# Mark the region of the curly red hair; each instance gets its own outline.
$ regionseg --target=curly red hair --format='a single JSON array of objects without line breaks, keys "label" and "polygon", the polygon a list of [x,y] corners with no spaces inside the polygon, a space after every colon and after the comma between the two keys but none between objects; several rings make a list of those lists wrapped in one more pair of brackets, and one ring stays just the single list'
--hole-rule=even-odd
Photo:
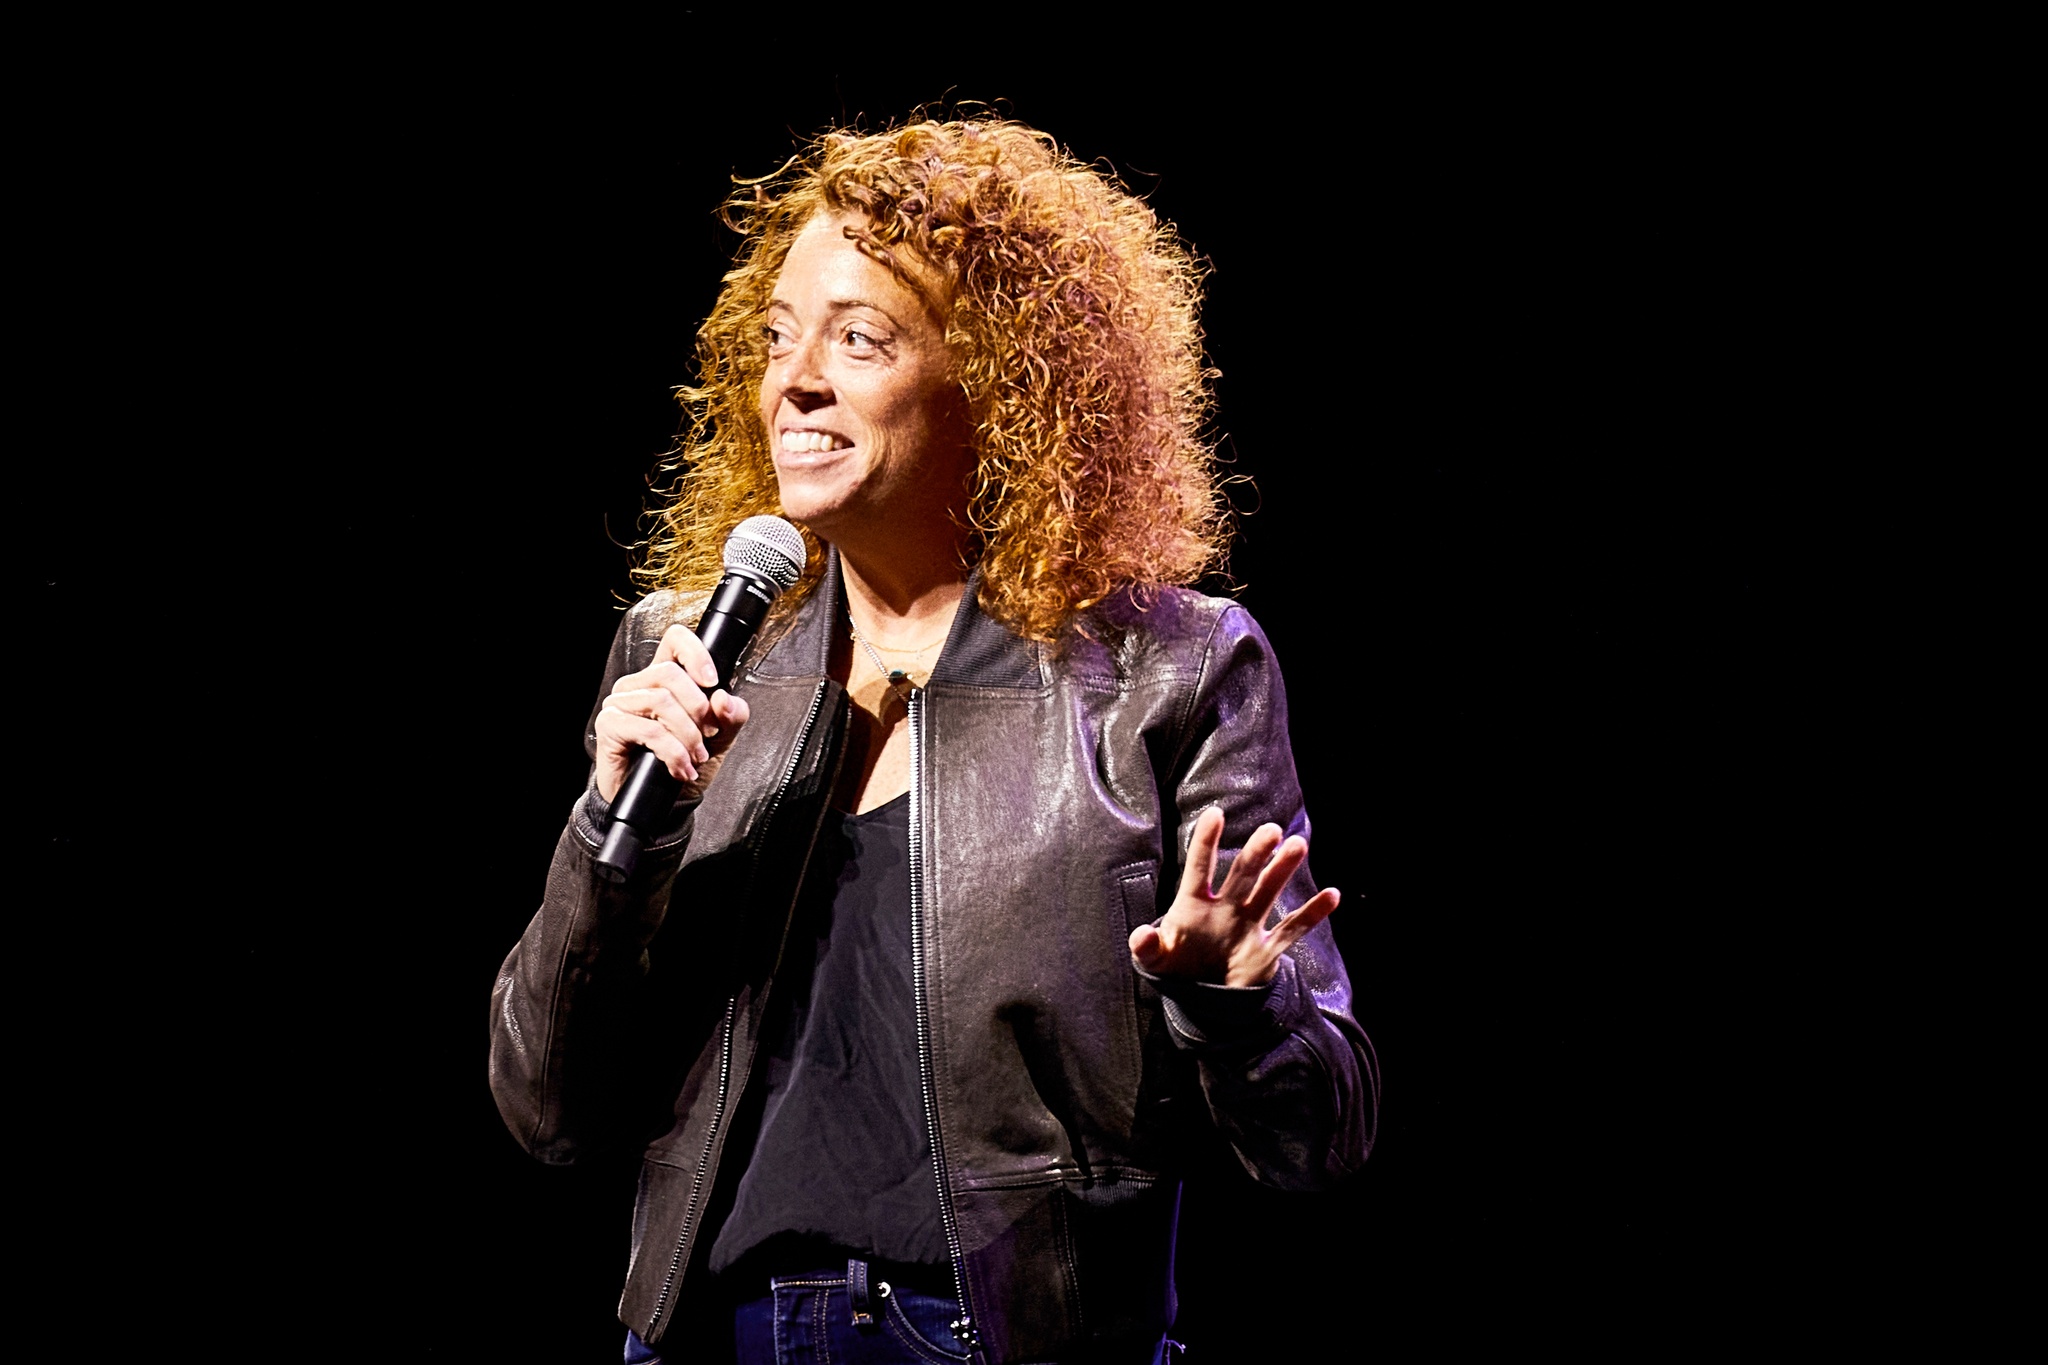
[{"label": "curly red hair", "polygon": [[[937,267],[951,291],[940,303],[973,427],[975,466],[967,511],[968,553],[982,568],[978,602],[991,616],[1031,639],[1053,640],[1076,613],[1123,587],[1189,582],[1222,565],[1230,527],[1213,451],[1200,434],[1212,402],[1197,317],[1202,269],[1149,207],[1097,170],[1072,160],[1048,135],[1012,121],[920,122],[866,136],[831,131],[773,175],[741,185],[723,212],[747,239],[697,340],[699,383],[678,389],[690,421],[666,470],[674,474],[637,576],[649,588],[704,589],[718,578],[723,538],[745,516],[779,512],[776,476],[757,401],[767,361],[763,324],[772,289],[797,234],[818,213],[859,215],[861,248],[919,288],[901,253]],[[806,530],[812,552],[803,581],[784,600],[794,606],[823,573],[821,548]]]}]

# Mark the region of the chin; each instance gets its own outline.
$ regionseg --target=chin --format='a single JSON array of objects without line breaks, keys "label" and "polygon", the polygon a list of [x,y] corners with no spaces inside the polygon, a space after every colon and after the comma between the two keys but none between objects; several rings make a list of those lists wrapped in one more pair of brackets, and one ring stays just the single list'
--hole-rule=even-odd
[{"label": "chin", "polygon": [[779,495],[781,514],[788,519],[802,524],[821,538],[831,539],[828,528],[833,525],[842,509],[838,500],[804,491],[784,489]]}]

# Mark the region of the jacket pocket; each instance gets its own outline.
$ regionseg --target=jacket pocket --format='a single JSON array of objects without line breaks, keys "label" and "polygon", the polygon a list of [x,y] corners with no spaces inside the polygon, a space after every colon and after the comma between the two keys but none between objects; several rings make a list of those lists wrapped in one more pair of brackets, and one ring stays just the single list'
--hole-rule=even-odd
[{"label": "jacket pocket", "polygon": [[1120,930],[1120,941],[1123,945],[1129,988],[1126,994],[1131,1030],[1130,1045],[1134,1063],[1139,1067],[1141,1084],[1148,1069],[1148,1049],[1146,1042],[1159,1007],[1157,995],[1128,963],[1128,937],[1139,926],[1153,922],[1161,913],[1157,905],[1159,869],[1158,862],[1147,860],[1114,869],[1111,874],[1117,893],[1110,898],[1112,916],[1122,917],[1112,927]]},{"label": "jacket pocket", "polygon": [[[1174,1128],[1175,1071],[1180,1062],[1165,1025],[1161,998],[1156,988],[1129,966],[1126,946],[1127,1008],[1133,1034],[1131,1044],[1139,1072],[1134,1115],[1134,1151],[1145,1154],[1144,1168],[1157,1172],[1169,1131]],[[1126,943],[1130,932],[1161,917],[1158,862],[1148,860],[1112,869],[1111,914]]]},{"label": "jacket pocket", "polygon": [[1157,895],[1159,869],[1156,862],[1148,860],[1114,869],[1111,874],[1116,884],[1118,895],[1112,898],[1112,905],[1122,911],[1122,937],[1126,940],[1135,929],[1158,918]]}]

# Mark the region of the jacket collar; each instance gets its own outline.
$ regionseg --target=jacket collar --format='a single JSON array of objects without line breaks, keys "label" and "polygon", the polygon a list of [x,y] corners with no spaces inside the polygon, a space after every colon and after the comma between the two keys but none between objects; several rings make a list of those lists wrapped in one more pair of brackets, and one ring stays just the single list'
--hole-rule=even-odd
[{"label": "jacket collar", "polygon": [[[1037,690],[1045,684],[1042,651],[1036,643],[1020,638],[981,612],[976,600],[982,570],[975,567],[928,684]],[[826,570],[819,586],[799,608],[792,624],[749,671],[763,678],[821,678],[828,672],[831,646],[847,617],[838,552],[828,545]]]}]

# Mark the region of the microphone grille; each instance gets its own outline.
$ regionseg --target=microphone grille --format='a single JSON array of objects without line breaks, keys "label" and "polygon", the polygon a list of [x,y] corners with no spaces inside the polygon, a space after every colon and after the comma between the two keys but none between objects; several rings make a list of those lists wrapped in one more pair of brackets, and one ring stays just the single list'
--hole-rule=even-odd
[{"label": "microphone grille", "polygon": [[773,582],[779,591],[788,589],[797,581],[807,560],[807,551],[800,534],[787,520],[771,515],[760,515],[745,519],[731,532],[723,547],[722,558],[725,568],[748,570]]}]

